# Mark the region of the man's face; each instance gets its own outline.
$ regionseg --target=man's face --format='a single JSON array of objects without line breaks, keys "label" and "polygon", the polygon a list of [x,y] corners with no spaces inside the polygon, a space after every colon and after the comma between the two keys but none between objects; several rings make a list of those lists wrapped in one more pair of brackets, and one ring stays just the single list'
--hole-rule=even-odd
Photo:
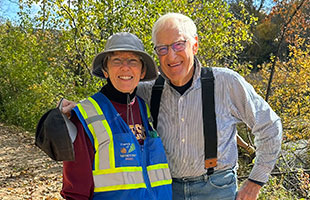
[{"label": "man's face", "polygon": [[157,47],[163,45],[170,45],[176,42],[186,40],[185,45],[185,49],[181,51],[176,52],[169,46],[168,53],[165,55],[159,55],[160,66],[163,73],[168,77],[172,84],[179,86],[183,86],[192,78],[194,70],[193,63],[194,65],[194,56],[197,52],[198,48],[198,40],[197,36],[195,44],[191,44],[189,40],[182,34],[180,32],[177,28],[169,28],[172,26],[165,26],[167,27],[161,30],[157,34]]},{"label": "man's face", "polygon": [[144,78],[145,74],[145,70],[143,73],[142,70],[142,61],[141,61],[139,56],[136,54],[132,52],[122,52],[118,51],[120,52],[115,52],[108,58],[107,65],[107,71],[103,71],[106,78],[110,78],[111,82],[116,89],[121,92],[126,93],[132,93],[137,86],[140,80],[140,79]]}]

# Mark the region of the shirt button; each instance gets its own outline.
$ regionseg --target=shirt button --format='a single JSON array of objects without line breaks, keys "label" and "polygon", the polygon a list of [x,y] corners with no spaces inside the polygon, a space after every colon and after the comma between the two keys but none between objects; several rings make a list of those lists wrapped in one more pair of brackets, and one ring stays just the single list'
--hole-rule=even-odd
[{"label": "shirt button", "polygon": [[185,141],[184,137],[182,140],[182,143],[186,142]]}]

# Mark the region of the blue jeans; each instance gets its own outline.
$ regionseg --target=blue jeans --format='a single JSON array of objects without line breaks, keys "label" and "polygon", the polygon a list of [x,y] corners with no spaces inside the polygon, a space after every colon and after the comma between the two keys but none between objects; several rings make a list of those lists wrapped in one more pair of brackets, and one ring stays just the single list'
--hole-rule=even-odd
[{"label": "blue jeans", "polygon": [[211,175],[203,175],[198,177],[190,178],[177,179],[173,178],[172,186],[173,196],[173,200],[233,200],[236,198],[237,190],[237,179],[235,171],[232,168],[227,170],[220,171],[216,171]]}]

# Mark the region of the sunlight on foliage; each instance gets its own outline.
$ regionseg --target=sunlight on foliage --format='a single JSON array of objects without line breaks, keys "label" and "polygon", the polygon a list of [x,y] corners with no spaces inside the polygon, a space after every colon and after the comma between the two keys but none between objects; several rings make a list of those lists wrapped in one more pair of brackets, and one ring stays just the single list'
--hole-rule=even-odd
[{"label": "sunlight on foliage", "polygon": [[[273,91],[268,101],[271,105],[280,116],[282,120],[285,133],[284,139],[295,140],[305,138],[309,138],[310,128],[309,124],[310,120],[310,59],[309,55],[310,51],[310,45],[308,44],[305,52],[297,46],[289,46],[291,53],[290,52],[291,59],[286,62],[282,62],[278,61],[276,65],[276,70],[273,85]],[[254,83],[257,90],[264,92],[266,87],[269,74],[270,63],[262,66],[261,75],[262,80]],[[303,45],[305,40],[300,39],[298,44]],[[260,94],[264,97],[264,93]]]},{"label": "sunlight on foliage", "polygon": [[176,1],[112,0],[98,1],[90,0],[68,1],[64,0],[42,1],[37,5],[41,8],[34,16],[29,14],[31,5],[39,2],[35,0],[20,1],[21,13],[20,11],[21,23],[18,28],[8,24],[0,24],[2,33],[0,37],[2,51],[0,64],[1,100],[0,108],[6,112],[1,112],[1,119],[24,127],[30,130],[34,130],[39,117],[49,109],[55,107],[61,96],[77,101],[99,90],[103,82],[91,74],[91,64],[95,55],[103,50],[107,38],[114,33],[126,31],[137,35],[145,45],[146,51],[156,58],[151,40],[151,31],[153,25],[160,15],[170,12],[180,12],[192,18],[197,25],[200,42],[199,57],[204,65],[213,66],[228,66],[244,74],[249,72],[248,68],[239,64],[237,56],[243,49],[242,43],[251,41],[250,25],[255,24],[255,19],[242,8],[239,17],[243,17],[243,21],[236,19],[229,11],[229,7],[225,1],[218,0],[214,1],[188,1],[182,0]]}]

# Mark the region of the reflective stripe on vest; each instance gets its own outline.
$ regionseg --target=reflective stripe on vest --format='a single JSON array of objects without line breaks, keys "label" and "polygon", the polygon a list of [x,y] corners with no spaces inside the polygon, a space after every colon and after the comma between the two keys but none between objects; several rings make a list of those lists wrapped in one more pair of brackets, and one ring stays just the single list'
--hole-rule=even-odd
[{"label": "reflective stripe on vest", "polygon": [[[88,98],[77,105],[77,106],[86,123],[89,130],[93,138],[94,143],[95,153],[93,175],[95,187],[94,191],[97,192],[114,191],[118,190],[131,189],[146,188],[145,181],[143,175],[143,170],[141,166],[125,167],[115,167],[113,136],[111,128],[107,121],[105,116],[97,102],[91,97]],[[172,183],[172,181],[168,167],[168,164],[164,163],[165,164],[158,164],[147,166],[147,173],[152,187],[170,184]],[[147,108],[147,115],[150,116],[148,106]],[[109,145],[99,145],[104,143]]]},{"label": "reflective stripe on vest", "polygon": [[[148,174],[151,186],[152,187],[160,186],[170,184],[172,183],[172,180],[168,164],[166,163],[162,164],[159,164],[151,165],[147,167]],[[148,104],[145,104],[147,112],[148,121],[154,131],[153,125],[153,122]]]},{"label": "reflective stripe on vest", "polygon": [[171,184],[172,182],[171,176],[170,173],[168,166],[168,164],[157,164],[155,165],[151,165],[147,167],[148,174],[151,185],[151,187],[162,186],[162,185]]},{"label": "reflective stripe on vest", "polygon": [[151,125],[153,130],[154,130],[153,125],[153,119],[152,119],[150,110],[148,105],[146,104],[145,103],[146,107],[148,120],[149,124]]},{"label": "reflective stripe on vest", "polygon": [[[95,160],[94,171],[101,169],[114,168],[115,168],[114,152],[113,139],[112,132],[102,111],[97,103],[93,98],[90,97],[86,100],[85,100],[79,104],[77,106],[86,122],[87,125],[93,137],[94,141],[94,147],[96,151],[95,154]],[[98,150],[100,142],[97,141],[105,141],[109,142],[109,146],[104,146],[105,149],[102,149],[103,154],[101,154],[101,157],[104,162],[100,162],[99,156],[99,152]],[[102,130],[106,130],[107,134],[97,134],[97,135],[94,133],[98,133]]]}]

